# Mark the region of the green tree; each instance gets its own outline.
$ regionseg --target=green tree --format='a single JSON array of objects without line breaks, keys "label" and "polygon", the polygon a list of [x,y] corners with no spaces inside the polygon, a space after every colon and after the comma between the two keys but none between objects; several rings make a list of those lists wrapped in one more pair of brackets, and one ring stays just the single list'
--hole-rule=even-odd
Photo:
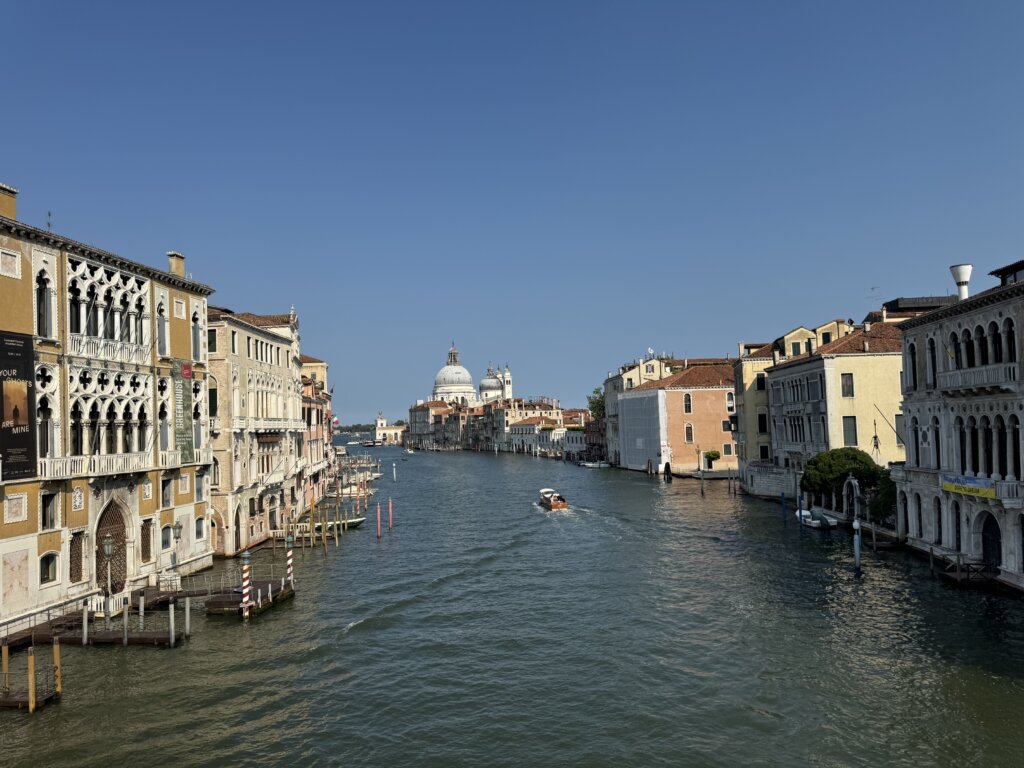
[{"label": "green tree", "polygon": [[888,469],[884,469],[880,471],[877,489],[871,496],[868,505],[868,511],[869,519],[873,522],[881,523],[892,517],[896,513],[897,493],[897,488]]},{"label": "green tree", "polygon": [[720,451],[713,449],[703,452],[704,457],[708,462],[712,464],[716,461],[721,458]]},{"label": "green tree", "polygon": [[595,419],[605,419],[605,398],[603,390],[596,386],[592,393],[587,396],[588,407],[592,415]]},{"label": "green tree", "polygon": [[858,482],[861,494],[865,496],[878,487],[883,470],[877,465],[867,453],[856,448],[839,448],[817,454],[807,462],[801,481],[801,489],[809,493],[828,495],[835,493],[836,497],[841,497],[843,485],[851,474]]}]

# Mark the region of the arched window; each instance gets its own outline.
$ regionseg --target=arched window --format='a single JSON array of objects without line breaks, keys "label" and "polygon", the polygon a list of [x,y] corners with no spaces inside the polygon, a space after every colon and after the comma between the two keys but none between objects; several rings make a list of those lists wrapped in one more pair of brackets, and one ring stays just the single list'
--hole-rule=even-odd
[{"label": "arched window", "polygon": [[958,333],[952,332],[949,339],[950,347],[948,351],[954,368],[958,370],[963,368],[963,360],[961,343]]},{"label": "arched window", "polygon": [[985,328],[980,325],[976,327],[974,334],[977,351],[977,357],[978,365],[983,366],[988,365],[989,361],[989,357],[988,340],[985,334]]},{"label": "arched window", "polygon": [[132,452],[132,442],[135,431],[130,406],[125,405],[122,415],[123,424],[120,431],[121,437],[121,443],[120,452],[126,454]]},{"label": "arched window", "polygon": [[922,501],[919,494],[915,493],[914,498],[915,506],[916,538],[923,538],[923,524]]},{"label": "arched window", "polygon": [[103,318],[103,331],[102,335],[104,339],[112,340],[115,339],[114,315],[115,308],[115,304],[113,292],[108,289],[104,295]]},{"label": "arched window", "polygon": [[80,334],[82,330],[81,323],[81,290],[76,280],[71,282],[68,287],[68,316],[67,321],[68,329],[70,333]]},{"label": "arched window", "polygon": [[958,451],[957,464],[960,474],[966,474],[967,470],[967,431],[962,419],[958,417],[955,423],[955,429],[957,436],[957,443]]},{"label": "arched window", "polygon": [[928,365],[928,378],[927,385],[929,389],[935,388],[936,384],[937,367],[936,344],[934,338],[929,338],[927,343]]},{"label": "arched window", "polygon": [[205,518],[200,517],[195,519],[195,540],[198,541],[205,539]]},{"label": "arched window", "polygon": [[1003,363],[1003,352],[1002,335],[998,324],[994,321],[989,323],[988,333],[992,349],[992,363]]},{"label": "arched window", "polygon": [[147,452],[150,450],[148,432],[147,415],[144,405],[139,411],[137,430],[138,437],[137,442],[137,450],[140,452]]},{"label": "arched window", "polygon": [[161,548],[165,550],[171,548],[173,539],[172,528],[169,524],[161,528]]},{"label": "arched window", "polygon": [[119,341],[126,342],[130,341],[131,324],[129,320],[130,305],[130,301],[127,294],[122,294],[120,299],[119,314]]},{"label": "arched window", "polygon": [[94,402],[90,409],[89,416],[89,444],[86,448],[86,452],[91,455],[99,455],[101,452],[100,411],[97,404]]},{"label": "arched window", "polygon": [[690,394],[687,392],[684,396],[684,413],[692,413],[692,399]]},{"label": "arched window", "polygon": [[56,553],[47,553],[40,558],[39,565],[39,581],[41,585],[52,583],[59,581],[58,556]]},{"label": "arched window", "polygon": [[196,361],[201,360],[201,343],[202,329],[198,312],[194,312],[191,319],[191,335],[192,359]]},{"label": "arched window", "polygon": [[48,397],[44,397],[40,398],[37,408],[38,428],[38,448],[39,456],[44,458],[53,457],[53,416]]},{"label": "arched window", "polygon": [[913,452],[913,466],[921,467],[920,454],[920,433],[919,424],[916,416],[911,423],[912,442]]},{"label": "arched window", "polygon": [[735,393],[729,390],[726,394],[726,404],[727,410],[730,414],[735,411]]},{"label": "arched window", "polygon": [[1003,323],[1003,327],[1005,342],[1005,355],[1006,361],[1011,363],[1016,362],[1017,356],[1016,351],[1015,330],[1013,318],[1006,318]]},{"label": "arched window", "polygon": [[53,338],[51,295],[50,288],[50,282],[45,272],[41,270],[38,274],[36,280],[36,314],[37,336],[48,338]]},{"label": "arched window", "polygon": [[99,335],[98,307],[99,299],[98,293],[95,286],[89,286],[85,296],[86,312],[86,335],[95,337]]},{"label": "arched window", "polygon": [[693,428],[692,424],[688,423],[685,426],[685,442],[689,443],[693,443]]},{"label": "arched window", "polygon": [[933,504],[933,543],[938,544],[942,544],[942,512],[941,501],[939,497],[935,497]]},{"label": "arched window", "polygon": [[169,450],[169,445],[170,441],[169,434],[169,425],[166,405],[161,405],[158,413],[159,429],[159,450],[164,451]]},{"label": "arched window", "polygon": [[908,349],[909,357],[909,374],[908,379],[909,389],[913,391],[917,391],[918,385],[917,360],[916,344],[910,344]]},{"label": "arched window", "polygon": [[937,417],[933,417],[932,422],[933,454],[933,467],[939,470],[942,466],[941,441],[941,428],[940,423]]},{"label": "arched window", "polygon": [[83,416],[80,404],[76,402],[72,407],[70,415],[71,420],[70,427],[70,455],[84,455],[83,424]]},{"label": "arched window", "polygon": [[139,297],[135,303],[135,330],[133,342],[139,345],[144,345],[148,343],[145,331],[145,303],[143,298]]},{"label": "arched window", "polygon": [[964,346],[965,363],[967,368],[971,368],[975,367],[976,363],[975,349],[972,335],[970,330],[964,330],[962,336],[963,348]]},{"label": "arched window", "polygon": [[164,356],[168,356],[168,332],[167,327],[168,319],[166,315],[166,310],[162,301],[157,308],[157,314],[158,354]]}]

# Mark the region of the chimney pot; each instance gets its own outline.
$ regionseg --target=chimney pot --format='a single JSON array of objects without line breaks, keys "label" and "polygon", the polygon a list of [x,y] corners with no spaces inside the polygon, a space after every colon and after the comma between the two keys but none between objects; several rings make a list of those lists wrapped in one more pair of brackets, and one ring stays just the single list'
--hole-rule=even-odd
[{"label": "chimney pot", "polygon": [[176,276],[184,278],[185,276],[185,258],[183,254],[175,251],[168,251],[167,254],[169,265],[169,273]]},{"label": "chimney pot", "polygon": [[973,268],[972,264],[959,264],[950,267],[950,271],[957,286],[958,292],[958,298],[961,302],[969,297],[969,282]]},{"label": "chimney pot", "polygon": [[16,219],[16,201],[18,190],[4,184],[0,183],[0,215],[10,219]]},{"label": "chimney pot", "polygon": [[864,329],[865,333],[869,333],[871,331],[872,323],[870,322],[865,322],[864,325]]}]

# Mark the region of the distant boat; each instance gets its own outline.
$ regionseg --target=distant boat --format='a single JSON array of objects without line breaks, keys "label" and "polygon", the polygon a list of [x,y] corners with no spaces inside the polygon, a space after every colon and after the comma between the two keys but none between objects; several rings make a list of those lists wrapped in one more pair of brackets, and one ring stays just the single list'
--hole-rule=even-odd
[{"label": "distant boat", "polygon": [[610,464],[606,462],[602,461],[579,461],[579,466],[587,468],[609,468]]},{"label": "distant boat", "polygon": [[563,496],[553,489],[545,488],[539,491],[540,496],[539,501],[540,505],[549,510],[568,509],[568,502]]},{"label": "distant boat", "polygon": [[837,528],[838,522],[820,512],[816,512],[799,509],[794,513],[797,520],[805,527],[817,529],[828,529]]},{"label": "distant boat", "polygon": [[406,454],[414,454],[415,452],[412,448],[408,448],[404,450]]}]

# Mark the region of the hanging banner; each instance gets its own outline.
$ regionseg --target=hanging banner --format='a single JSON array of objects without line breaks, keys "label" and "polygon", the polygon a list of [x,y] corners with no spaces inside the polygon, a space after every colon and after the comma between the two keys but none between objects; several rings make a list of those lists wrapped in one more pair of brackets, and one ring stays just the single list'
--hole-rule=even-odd
[{"label": "hanging banner", "polygon": [[0,463],[0,471],[5,481],[37,476],[37,455],[34,424],[36,420],[33,363],[32,337],[28,335],[0,332]]},{"label": "hanging banner", "polygon": [[172,378],[174,390],[175,426],[175,443],[183,464],[193,464],[195,460],[193,433],[192,373],[191,364],[174,361],[172,371]]}]

